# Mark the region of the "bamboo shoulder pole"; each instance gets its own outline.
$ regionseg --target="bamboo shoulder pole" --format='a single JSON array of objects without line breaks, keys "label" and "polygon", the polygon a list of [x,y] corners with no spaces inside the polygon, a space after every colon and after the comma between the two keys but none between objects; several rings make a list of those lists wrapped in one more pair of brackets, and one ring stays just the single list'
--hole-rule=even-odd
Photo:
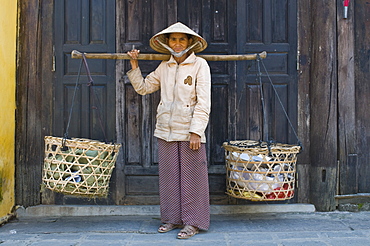
[{"label": "bamboo shoulder pole", "polygon": [[[203,58],[208,61],[225,61],[246,60],[256,60],[259,55],[262,59],[266,58],[267,54],[265,50],[259,54],[251,54],[231,55],[196,55]],[[87,59],[124,59],[128,60],[131,58],[125,53],[84,53]],[[161,60],[165,61],[170,59],[170,55],[162,54],[139,54],[138,60]],[[75,59],[82,59],[82,53],[74,49],[71,53],[71,57]]]}]

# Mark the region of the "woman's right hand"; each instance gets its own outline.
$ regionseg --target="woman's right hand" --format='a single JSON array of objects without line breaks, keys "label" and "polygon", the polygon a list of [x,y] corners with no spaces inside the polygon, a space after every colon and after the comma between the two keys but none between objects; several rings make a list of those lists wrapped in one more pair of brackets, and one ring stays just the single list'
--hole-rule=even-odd
[{"label": "woman's right hand", "polygon": [[130,64],[131,62],[132,69],[134,69],[138,68],[138,59],[137,61],[140,51],[141,50],[134,49],[128,52],[127,53],[128,57],[129,55],[131,59],[130,60]]}]

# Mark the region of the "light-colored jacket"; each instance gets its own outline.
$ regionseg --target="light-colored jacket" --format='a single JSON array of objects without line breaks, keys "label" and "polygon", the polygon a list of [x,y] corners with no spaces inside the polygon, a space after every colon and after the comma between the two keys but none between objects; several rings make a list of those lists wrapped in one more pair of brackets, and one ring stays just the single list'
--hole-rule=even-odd
[{"label": "light-colored jacket", "polygon": [[209,119],[211,103],[211,80],[210,69],[206,61],[192,53],[182,64],[178,64],[171,55],[170,61],[164,61],[158,66],[156,70],[147,75],[144,79],[139,68],[127,72],[128,77],[134,88],[138,94],[143,95],[152,93],[160,89],[161,93],[161,99],[157,108],[156,125],[154,136],[167,141],[189,141],[191,132],[200,135],[202,144],[206,142],[205,132]]}]

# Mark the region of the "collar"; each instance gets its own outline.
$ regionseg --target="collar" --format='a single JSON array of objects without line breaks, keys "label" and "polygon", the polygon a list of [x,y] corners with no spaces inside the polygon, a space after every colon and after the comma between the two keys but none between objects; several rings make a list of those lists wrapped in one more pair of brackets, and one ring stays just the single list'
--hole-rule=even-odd
[{"label": "collar", "polygon": [[[189,64],[194,63],[197,57],[193,51],[181,64]],[[177,64],[176,60],[174,58],[172,54],[170,58],[167,62],[169,64]]]}]

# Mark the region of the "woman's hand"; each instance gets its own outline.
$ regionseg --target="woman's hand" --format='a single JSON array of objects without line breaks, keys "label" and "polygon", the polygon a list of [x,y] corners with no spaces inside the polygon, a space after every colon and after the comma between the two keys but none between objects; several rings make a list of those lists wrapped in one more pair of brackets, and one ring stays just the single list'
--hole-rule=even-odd
[{"label": "woman's hand", "polygon": [[134,49],[128,52],[127,53],[128,57],[129,55],[131,59],[130,60],[131,66],[133,70],[137,68],[138,68],[138,61],[137,59],[140,52],[140,50]]},{"label": "woman's hand", "polygon": [[198,135],[194,133],[191,133],[190,138],[190,149],[195,150],[199,150],[201,145],[201,137]]}]

